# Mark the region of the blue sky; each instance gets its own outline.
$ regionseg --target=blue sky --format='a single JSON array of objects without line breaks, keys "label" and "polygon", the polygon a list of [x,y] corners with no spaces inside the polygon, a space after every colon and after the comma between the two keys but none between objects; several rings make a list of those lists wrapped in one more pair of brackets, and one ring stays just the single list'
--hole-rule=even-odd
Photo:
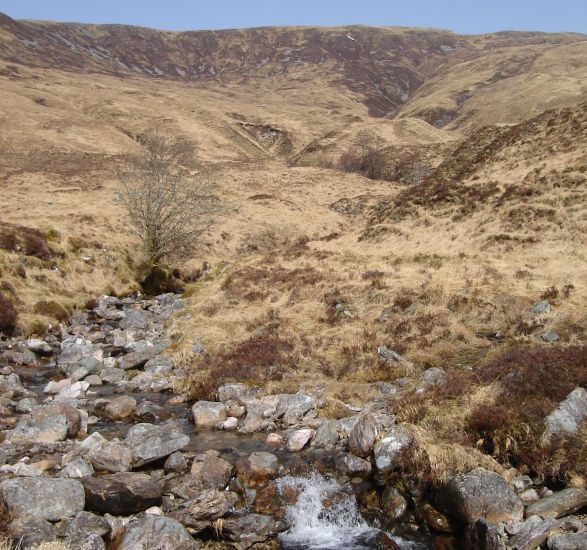
[{"label": "blue sky", "polygon": [[477,33],[506,30],[574,31],[587,34],[587,0],[333,0],[152,0],[0,0],[0,11],[19,19],[46,19],[83,22],[131,24],[175,30],[233,28],[278,25],[336,25],[349,24],[394,25],[445,28],[462,33]]}]

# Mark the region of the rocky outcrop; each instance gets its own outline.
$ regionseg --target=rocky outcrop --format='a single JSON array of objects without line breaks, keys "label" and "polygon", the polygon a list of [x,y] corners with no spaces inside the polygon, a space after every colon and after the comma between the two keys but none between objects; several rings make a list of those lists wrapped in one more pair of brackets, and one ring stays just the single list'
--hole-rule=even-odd
[{"label": "rocky outcrop", "polygon": [[84,509],[85,505],[84,488],[78,480],[38,477],[40,478],[20,478],[5,480],[0,485],[3,500],[9,510],[15,517],[24,516],[30,516],[50,521],[58,521],[73,516]]},{"label": "rocky outcrop", "polygon": [[449,481],[447,485],[437,492],[434,500],[438,508],[451,517],[458,521],[469,524],[474,524],[478,519],[483,519],[492,524],[498,524],[499,522],[518,521],[522,519],[524,514],[524,507],[522,502],[504,478],[498,474],[481,468],[477,468],[467,473],[456,476]]}]

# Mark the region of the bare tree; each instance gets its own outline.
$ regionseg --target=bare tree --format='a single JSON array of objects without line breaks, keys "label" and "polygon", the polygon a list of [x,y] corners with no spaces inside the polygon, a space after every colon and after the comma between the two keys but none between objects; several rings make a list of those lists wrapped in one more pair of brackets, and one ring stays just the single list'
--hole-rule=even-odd
[{"label": "bare tree", "polygon": [[145,267],[148,273],[165,260],[184,257],[192,252],[200,237],[224,210],[223,204],[215,193],[215,185],[190,176],[188,168],[194,161],[194,148],[191,143],[160,129],[155,129],[147,131],[140,140],[145,152],[130,161],[130,170],[122,177],[122,188],[118,195],[118,199],[128,212],[134,231],[142,243]]}]

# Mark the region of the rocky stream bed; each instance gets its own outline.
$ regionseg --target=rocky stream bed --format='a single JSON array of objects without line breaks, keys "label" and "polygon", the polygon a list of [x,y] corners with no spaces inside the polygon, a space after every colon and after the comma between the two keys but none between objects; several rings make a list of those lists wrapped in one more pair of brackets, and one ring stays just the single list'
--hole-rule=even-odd
[{"label": "rocky stream bed", "polygon": [[[62,540],[75,549],[173,550],[211,548],[315,550],[424,548],[531,549],[542,546],[554,550],[587,549],[587,543],[586,488],[569,488],[553,493],[527,476],[511,474],[508,478],[481,468],[457,476],[433,494],[423,494],[417,483],[404,483],[399,491],[393,482],[400,453],[411,444],[411,433],[386,413],[385,400],[375,400],[338,421],[320,417],[321,397],[302,393],[269,395],[262,388],[238,383],[219,386],[216,400],[192,403],[173,393],[174,383],[186,374],[165,353],[170,344],[164,325],[173,315],[181,315],[182,298],[168,293],[152,299],[101,296],[95,309],[75,313],[68,325],[52,331],[46,338],[0,342],[0,412],[3,431],[0,446],[0,485],[4,528],[23,549],[45,541]],[[432,380],[440,373],[427,373]]]}]

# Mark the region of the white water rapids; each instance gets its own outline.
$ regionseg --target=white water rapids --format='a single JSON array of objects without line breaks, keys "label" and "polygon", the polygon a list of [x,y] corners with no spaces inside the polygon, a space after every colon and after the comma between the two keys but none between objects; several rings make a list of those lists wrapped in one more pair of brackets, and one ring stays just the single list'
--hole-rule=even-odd
[{"label": "white water rapids", "polygon": [[[358,512],[354,495],[343,492],[341,486],[334,480],[325,478],[316,472],[307,477],[284,477],[278,482],[281,491],[289,487],[298,493],[296,504],[286,507],[286,517],[291,529],[279,536],[283,550],[370,550],[379,547],[374,541],[379,531],[369,526]],[[391,537],[404,550],[426,548],[419,544],[405,541],[395,537]]]}]

